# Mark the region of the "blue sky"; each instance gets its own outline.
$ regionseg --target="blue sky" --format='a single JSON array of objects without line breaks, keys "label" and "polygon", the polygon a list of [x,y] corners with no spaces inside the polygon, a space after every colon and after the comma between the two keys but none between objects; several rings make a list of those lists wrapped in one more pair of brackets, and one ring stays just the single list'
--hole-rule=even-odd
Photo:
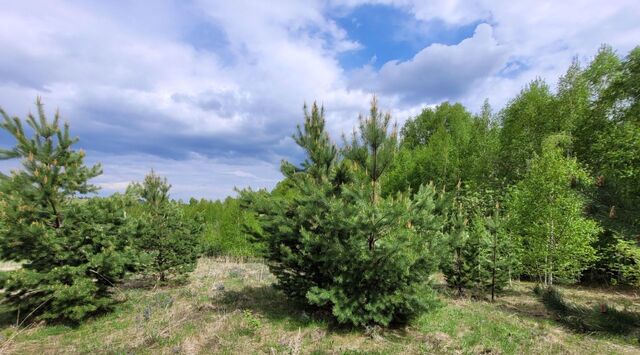
[{"label": "blue sky", "polygon": [[364,4],[353,8],[343,13],[338,13],[332,16],[337,25],[344,29],[348,34],[349,38],[361,44],[359,49],[343,53],[339,58],[341,66],[347,70],[356,69],[368,64],[378,69],[384,64],[393,60],[405,61],[409,60],[420,50],[435,43],[454,45],[467,38],[472,36],[477,25],[490,20],[481,18],[474,21],[456,26],[448,24],[441,19],[435,18],[427,20],[417,19],[409,8],[395,6],[388,4]]},{"label": "blue sky", "polygon": [[[281,178],[278,168],[282,159],[299,160],[302,154],[289,136],[302,118],[302,105],[316,100],[326,107],[328,130],[337,141],[341,133],[352,129],[360,112],[365,112],[372,94],[377,94],[382,105],[401,123],[427,106],[447,100],[461,102],[475,112],[486,97],[498,110],[529,81],[539,76],[553,85],[575,56],[586,62],[602,43],[609,43],[621,56],[640,43],[639,3],[635,1],[482,1],[355,0],[341,1],[218,1],[214,0],[66,1],[25,0],[3,2],[0,23],[0,106],[10,114],[23,117],[34,108],[35,97],[41,95],[51,115],[58,108],[80,139],[79,146],[87,150],[89,162],[103,164],[104,174],[95,180],[105,194],[124,189],[131,180],[140,180],[152,168],[170,178],[174,198],[225,198],[237,187],[270,188]],[[16,166],[17,162],[0,162],[0,171]],[[8,136],[0,133],[0,146],[12,144]]]}]

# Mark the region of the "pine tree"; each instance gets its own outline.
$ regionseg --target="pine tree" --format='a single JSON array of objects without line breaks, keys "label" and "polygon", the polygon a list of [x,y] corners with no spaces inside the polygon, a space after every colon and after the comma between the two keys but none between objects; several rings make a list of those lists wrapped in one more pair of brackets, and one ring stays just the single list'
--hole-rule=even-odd
[{"label": "pine tree", "polygon": [[[339,323],[360,326],[405,321],[428,308],[431,302],[428,279],[436,268],[440,253],[439,246],[444,237],[444,199],[432,186],[421,187],[411,199],[407,193],[385,198],[379,195],[381,178],[389,165],[397,148],[395,131],[389,132],[390,116],[380,114],[374,99],[369,118],[361,118],[360,135],[356,133],[344,155],[347,159],[333,159],[330,168],[318,168],[312,165],[326,160],[308,159],[309,165],[295,171],[289,163],[283,164],[283,172],[288,180],[287,194],[244,191],[242,197],[245,206],[250,206],[259,217],[260,227],[252,230],[256,238],[265,242],[267,259],[271,270],[278,279],[278,287],[288,295],[310,305],[328,310]],[[325,132],[319,133],[312,128],[319,126],[320,115],[311,115],[312,120],[299,133],[298,143],[314,141],[314,137],[327,137]],[[332,144],[323,138],[321,144],[301,144],[310,157],[325,156],[320,150],[331,151]],[[314,175],[314,171],[322,171],[324,175]]]},{"label": "pine tree", "polygon": [[303,109],[304,113],[304,127],[297,126],[297,132],[293,137],[296,143],[306,151],[307,157],[303,163],[301,168],[293,168],[293,171],[303,171],[317,180],[328,177],[330,173],[330,169],[334,166],[337,158],[337,149],[331,142],[325,128],[324,107],[319,107],[314,101],[310,115],[309,113],[306,104]]},{"label": "pine tree", "polygon": [[200,243],[199,239],[201,235],[203,222],[200,216],[193,218],[186,218],[182,209],[169,199],[170,185],[165,178],[158,175],[152,170],[145,178],[142,184],[134,183],[127,189],[132,193],[136,193],[142,202],[142,210],[140,216],[141,224],[139,236],[136,240],[138,248],[151,259],[144,272],[155,274],[160,282],[165,282],[169,275],[182,275],[194,270],[200,253]]},{"label": "pine tree", "polygon": [[109,308],[112,303],[109,288],[124,276],[136,261],[129,236],[136,228],[124,213],[125,200],[119,198],[78,200],[78,196],[93,192],[98,189],[87,181],[101,173],[100,166],[88,167],[84,165],[84,152],[71,148],[79,140],[71,137],[68,123],[61,128],[59,112],[51,123],[47,120],[42,103],[37,99],[37,116],[29,114],[26,121],[32,132],[30,136],[24,127],[23,121],[0,110],[4,119],[0,126],[15,138],[16,144],[13,148],[0,150],[0,159],[22,158],[22,169],[14,171],[0,182],[0,226],[0,252],[3,259],[22,263],[22,269],[3,275],[2,286],[6,300],[23,313],[42,319],[78,321],[93,313]]},{"label": "pine tree", "polygon": [[505,287],[509,281],[513,271],[517,269],[518,263],[519,249],[516,242],[509,237],[505,232],[503,228],[503,221],[499,214],[499,205],[498,202],[492,215],[478,219],[478,228],[477,233],[483,241],[482,254],[480,261],[482,273],[480,278],[482,283],[481,286],[483,290],[490,291],[491,297],[491,301],[494,301],[497,293]]},{"label": "pine tree", "polygon": [[440,265],[448,285],[457,291],[458,296],[462,296],[466,291],[472,291],[472,296],[482,297],[489,291],[493,302],[497,293],[502,290],[510,278],[511,272],[515,270],[518,264],[519,252],[517,245],[504,231],[503,224],[498,212],[499,204],[497,204],[489,217],[483,204],[478,204],[472,196],[465,195],[460,183],[455,199],[458,206],[458,210],[449,217],[448,228],[448,252]]},{"label": "pine tree", "polygon": [[467,219],[459,208],[458,212],[451,215],[449,222],[450,226],[450,230],[448,234],[448,249],[447,256],[441,261],[441,268],[445,277],[446,283],[457,291],[458,296],[463,296],[464,290],[471,287],[473,282],[472,275],[474,259],[469,256],[470,238],[467,225]]},{"label": "pine tree", "polygon": [[350,144],[345,144],[344,154],[346,158],[354,162],[359,169],[366,175],[371,184],[371,200],[374,205],[377,202],[380,191],[379,181],[382,176],[390,166],[397,152],[398,147],[397,134],[397,126],[394,126],[390,133],[389,128],[391,117],[390,113],[382,114],[378,108],[377,98],[374,96],[371,102],[370,114],[366,118],[362,116],[359,117],[359,132],[354,131]]},{"label": "pine tree", "polygon": [[171,189],[171,185],[167,181],[166,177],[162,177],[156,174],[153,169],[146,175],[142,184],[136,186],[139,191],[140,197],[146,204],[156,208],[168,202],[169,200],[169,190]]},{"label": "pine tree", "polygon": [[270,271],[278,278],[277,287],[284,291],[288,296],[299,301],[307,302],[306,295],[312,286],[330,283],[331,260],[322,236],[328,232],[323,222],[329,213],[329,201],[340,194],[341,186],[347,179],[344,164],[338,163],[338,154],[325,129],[324,110],[313,103],[311,115],[304,109],[305,122],[303,127],[298,126],[298,132],[292,137],[306,153],[307,158],[300,168],[286,161],[282,161],[281,170],[285,178],[271,194],[260,191],[256,192],[248,190],[241,191],[241,204],[246,209],[251,209],[258,217],[259,227],[244,225],[245,230],[258,242],[265,244],[265,257],[269,262]]}]

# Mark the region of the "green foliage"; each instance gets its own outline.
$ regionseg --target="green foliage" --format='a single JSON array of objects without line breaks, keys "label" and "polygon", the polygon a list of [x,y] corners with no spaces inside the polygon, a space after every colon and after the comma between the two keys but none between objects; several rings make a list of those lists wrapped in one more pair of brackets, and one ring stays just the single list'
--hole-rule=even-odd
[{"label": "green foliage", "polygon": [[610,83],[603,91],[597,103],[600,115],[596,118],[601,122],[601,130],[595,133],[595,141],[591,147],[593,156],[592,161],[598,172],[606,178],[607,182],[619,197],[622,207],[638,210],[637,206],[640,201],[640,188],[637,182],[640,178],[640,117],[640,84],[638,84],[640,76],[640,47],[636,47],[621,64]]},{"label": "green foliage", "polygon": [[519,95],[511,101],[501,113],[502,127],[500,138],[501,145],[500,160],[501,173],[510,182],[516,181],[523,176],[526,171],[527,161],[536,154],[540,154],[542,141],[550,134],[562,131],[561,124],[554,115],[554,98],[547,84],[541,80],[536,80],[523,89]]},{"label": "green foliage", "polygon": [[577,190],[578,184],[589,184],[590,179],[586,171],[582,169],[576,160],[565,156],[561,144],[569,144],[569,138],[565,135],[554,135],[545,140],[542,155],[533,159],[525,176],[512,190],[509,203],[511,232],[520,237],[525,251],[522,262],[527,273],[544,279],[545,284],[552,284],[554,276],[571,280],[580,276],[580,272],[590,265],[595,260],[595,250],[591,246],[600,230],[597,223],[584,217],[585,200],[584,195]]},{"label": "green foliage", "polygon": [[[361,118],[359,136],[356,132],[345,151],[346,161],[335,161],[320,178],[312,173],[317,170],[311,164],[299,169],[291,169],[288,163],[283,164],[283,172],[287,178],[287,187],[282,187],[275,193],[243,191],[242,198],[258,215],[260,226],[251,230],[255,236],[266,243],[265,256],[272,272],[278,278],[278,285],[288,296],[330,311],[339,323],[359,326],[406,321],[432,305],[427,279],[437,267],[445,220],[445,200],[432,186],[420,188],[412,199],[406,194],[381,198],[379,182],[392,161],[396,149],[395,134],[388,132],[390,117],[379,112],[374,98],[369,118]],[[309,150],[330,150],[332,145],[326,140],[324,144],[302,145],[310,157],[320,155]],[[305,129],[299,135],[325,137],[326,133],[316,134]],[[319,123],[312,122],[304,127],[318,127]],[[312,119],[319,120],[321,116],[316,114]]]},{"label": "green foliage", "polygon": [[89,168],[83,164],[84,152],[72,150],[72,145],[78,140],[70,137],[68,124],[60,129],[58,113],[52,122],[47,121],[41,102],[37,100],[38,118],[30,114],[26,121],[34,133],[28,136],[19,117],[12,118],[0,111],[4,117],[1,127],[15,137],[16,145],[13,149],[0,151],[0,156],[5,159],[22,158],[22,169],[15,171],[0,183],[0,251],[3,259],[22,263],[22,269],[3,274],[2,281],[5,300],[24,315],[30,314],[35,318],[53,320],[78,321],[94,313],[108,309],[113,303],[109,287],[121,279],[127,270],[135,267],[136,259],[129,235],[135,232],[135,221],[127,217],[124,211],[127,200],[118,196],[102,199],[77,200],[78,195],[95,191],[96,187],[88,183],[89,179],[100,174],[100,166]]},{"label": "green foliage", "polygon": [[389,126],[391,118],[390,113],[382,114],[379,110],[376,97],[374,96],[371,103],[370,113],[368,117],[359,116],[359,132],[354,131],[350,142],[346,142],[343,153],[347,159],[354,163],[357,171],[364,175],[364,179],[371,183],[371,201],[375,204],[380,193],[380,189],[379,180],[391,165],[397,151],[397,127],[394,126],[393,130],[389,133]]},{"label": "green foliage", "polygon": [[303,128],[298,125],[296,134],[293,137],[296,143],[301,147],[303,147],[308,154],[307,158],[302,164],[301,170],[307,173],[317,179],[327,176],[337,157],[337,148],[331,143],[328,135],[325,130],[324,107],[320,107],[314,102],[312,106],[311,114],[310,115],[305,104],[304,109],[304,114],[305,120]]},{"label": "green foliage", "polygon": [[441,267],[446,281],[449,286],[457,290],[459,297],[463,294],[465,289],[471,288],[474,282],[472,275],[477,259],[475,258],[477,249],[476,239],[471,239],[468,229],[468,221],[460,210],[455,214],[450,217],[450,229],[446,255],[441,262]]},{"label": "green foliage", "polygon": [[513,275],[515,276],[519,259],[518,246],[503,229],[503,221],[498,215],[497,206],[493,215],[485,217],[476,213],[469,224],[463,212],[459,211],[450,218],[451,230],[449,234],[448,252],[441,265],[442,270],[448,285],[457,290],[458,295],[462,295],[465,290],[470,290],[476,295],[490,293],[492,301],[496,293],[502,290]]},{"label": "green foliage", "polygon": [[482,289],[491,293],[491,300],[493,301],[496,293],[502,290],[510,280],[517,270],[519,265],[519,246],[504,230],[504,221],[499,215],[499,205],[497,205],[493,215],[484,218],[480,221],[476,222],[477,228],[476,234],[480,235],[480,240],[486,240],[480,256],[480,278],[481,282],[480,286]]},{"label": "green foliage", "polygon": [[612,234],[601,237],[595,245],[598,258],[592,272],[597,272],[597,276],[591,279],[596,279],[601,278],[604,274],[604,280],[601,279],[597,281],[611,282],[615,285],[628,285],[636,287],[640,286],[640,248],[635,240],[627,240],[623,235],[617,234]]},{"label": "green foliage", "polygon": [[242,258],[260,257],[262,250],[262,244],[254,240],[244,230],[245,225],[256,227],[255,217],[251,211],[242,208],[239,199],[229,197],[223,201],[209,201],[205,200],[193,201],[187,205],[179,206],[184,210],[185,218],[199,220],[204,223],[200,242],[202,253],[208,256],[228,256]]},{"label": "green foliage", "polygon": [[613,254],[617,259],[612,265],[612,270],[618,273],[618,278],[616,280],[624,284],[640,287],[640,248],[635,241],[623,240],[618,240],[615,246],[615,251]]},{"label": "green foliage", "polygon": [[597,54],[585,69],[581,73],[582,80],[575,83],[586,84],[587,89],[588,107],[588,111],[579,117],[573,133],[575,140],[574,145],[577,157],[589,165],[593,165],[594,161],[597,157],[594,153],[592,146],[595,138],[602,132],[607,130],[609,123],[606,113],[608,105],[603,98],[605,91],[617,75],[620,69],[621,61],[610,46],[604,46],[599,49]]},{"label": "green foliage", "polygon": [[401,131],[403,138],[400,152],[385,180],[385,194],[393,193],[411,188],[415,192],[421,184],[431,181],[450,190],[460,182],[473,182],[476,186],[492,184],[496,178],[493,173],[499,145],[497,127],[493,126],[490,105],[485,101],[482,114],[475,118],[460,104],[450,104],[445,102],[433,109],[425,109],[420,115],[407,121]]},{"label": "green foliage", "polygon": [[405,322],[431,305],[430,300],[423,297],[429,293],[428,278],[436,270],[439,257],[437,251],[442,238],[443,218],[438,218],[440,205],[433,187],[421,188],[412,200],[405,196],[382,199],[375,204],[370,203],[370,194],[357,187],[352,190],[348,188],[343,189],[344,198],[331,200],[326,228],[333,233],[313,236],[317,239],[323,238],[322,244],[330,244],[326,260],[329,282],[311,287],[305,296],[311,304],[329,307],[339,322],[362,326],[370,324],[388,325],[392,322]]},{"label": "green foliage", "polygon": [[145,204],[156,207],[166,203],[169,201],[169,191],[171,186],[167,181],[167,179],[156,174],[153,169],[146,175],[142,183],[135,182],[129,185],[127,189],[127,193],[140,198]]},{"label": "green foliage", "polygon": [[139,235],[136,239],[136,246],[151,260],[143,272],[157,275],[159,281],[164,282],[169,275],[182,275],[194,270],[200,251],[199,239],[201,235],[202,218],[190,219],[185,217],[184,212],[177,203],[171,201],[167,198],[170,186],[165,179],[161,178],[151,171],[145,178],[141,185],[133,185],[128,191],[139,191],[142,201],[142,210],[139,216],[141,223]]}]

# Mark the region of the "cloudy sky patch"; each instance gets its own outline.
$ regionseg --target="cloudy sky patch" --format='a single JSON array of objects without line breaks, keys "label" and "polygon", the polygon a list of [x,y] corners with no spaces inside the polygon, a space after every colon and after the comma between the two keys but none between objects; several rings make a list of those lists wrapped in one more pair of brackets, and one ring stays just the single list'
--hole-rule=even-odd
[{"label": "cloudy sky patch", "polygon": [[[374,93],[400,123],[427,106],[446,100],[460,101],[476,112],[486,97],[498,109],[527,82],[539,76],[553,84],[575,56],[587,61],[603,42],[612,45],[622,56],[639,43],[638,1],[519,1],[515,2],[378,0],[374,1],[275,1],[271,2],[203,0],[179,1],[53,1],[28,0],[3,2],[0,22],[0,106],[11,114],[23,117],[34,108],[35,96],[42,96],[48,113],[58,108],[92,161],[104,164],[104,174],[96,180],[106,194],[123,189],[130,180],[140,180],[151,167],[170,178],[174,198],[222,198],[233,193],[235,187],[272,188],[281,177],[278,170],[281,159],[299,161],[303,157],[289,136],[302,120],[302,105],[316,100],[326,107],[328,129],[338,142],[340,133],[349,132]],[[12,144],[7,134],[0,134],[1,146]],[[3,171],[16,163],[1,162]]]}]

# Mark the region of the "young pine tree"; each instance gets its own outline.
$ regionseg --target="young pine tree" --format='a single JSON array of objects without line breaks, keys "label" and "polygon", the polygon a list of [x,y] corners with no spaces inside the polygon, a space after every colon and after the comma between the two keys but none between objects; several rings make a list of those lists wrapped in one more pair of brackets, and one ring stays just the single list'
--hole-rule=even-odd
[{"label": "young pine tree", "polygon": [[245,229],[258,241],[265,244],[265,256],[271,271],[278,279],[277,286],[291,298],[307,303],[306,294],[313,287],[331,282],[332,257],[329,251],[330,246],[323,237],[331,233],[324,222],[329,217],[329,201],[340,193],[344,172],[337,161],[337,150],[330,140],[325,128],[324,110],[313,103],[310,116],[305,106],[304,112],[305,120],[303,128],[299,126],[293,138],[308,156],[302,166],[298,167],[286,161],[282,162],[281,170],[285,178],[272,193],[246,190],[241,192],[241,201],[244,208],[250,208],[257,217],[259,227],[245,225]]},{"label": "young pine tree", "polygon": [[297,125],[297,132],[293,137],[296,143],[306,151],[308,157],[302,163],[302,167],[297,169],[291,165],[287,165],[291,170],[292,166],[294,171],[303,171],[317,180],[330,176],[330,170],[335,164],[337,157],[337,148],[331,143],[325,128],[324,107],[320,107],[314,102],[312,106],[311,113],[309,113],[306,104],[303,109],[304,113],[304,127]]},{"label": "young pine tree", "polygon": [[496,293],[502,290],[517,267],[519,254],[518,244],[507,235],[504,231],[502,219],[499,215],[499,203],[495,207],[491,215],[487,216],[489,207],[479,200],[475,194],[466,192],[461,195],[462,191],[459,187],[455,200],[459,207],[455,213],[451,213],[448,224],[448,250],[441,263],[441,268],[449,287],[454,288],[460,297],[468,290],[476,297],[482,297],[487,293],[491,293],[491,301],[495,299]]},{"label": "young pine tree", "polygon": [[345,157],[354,163],[357,171],[364,175],[366,180],[370,182],[371,200],[372,204],[376,204],[380,193],[380,183],[381,178],[391,165],[398,150],[397,127],[394,125],[393,129],[389,133],[389,126],[391,119],[390,113],[382,114],[379,110],[377,100],[374,95],[371,104],[370,113],[368,117],[359,116],[359,132],[354,131],[351,141],[345,145],[344,152]]},{"label": "young pine tree", "polygon": [[471,245],[467,219],[460,208],[457,213],[453,213],[449,219],[448,248],[446,255],[441,262],[441,267],[447,283],[450,287],[456,290],[458,296],[462,296],[465,290],[472,287],[474,280],[472,276],[474,268],[478,261],[473,258],[473,249]]},{"label": "young pine tree", "polygon": [[26,121],[31,131],[26,130],[21,119],[9,116],[0,109],[4,120],[0,126],[17,141],[13,148],[0,150],[0,159],[22,159],[22,168],[14,171],[0,181],[0,252],[2,259],[23,263],[21,269],[3,274],[1,287],[6,301],[17,309],[20,314],[35,318],[77,322],[91,314],[108,309],[112,304],[110,289],[132,267],[136,260],[129,236],[135,231],[135,226],[124,212],[125,200],[117,198],[80,200],[76,197],[98,190],[87,181],[101,173],[100,166],[88,167],[84,165],[84,152],[71,148],[79,140],[70,136],[68,123],[60,128],[58,112],[53,121],[47,121],[41,101],[36,101],[38,116],[29,114]]},{"label": "young pine tree", "polygon": [[[275,194],[243,192],[243,200],[255,210],[260,219],[260,228],[254,229],[254,235],[266,243],[266,257],[281,289],[289,296],[316,307],[328,310],[339,323],[360,326],[406,321],[430,306],[428,279],[436,268],[439,252],[438,247],[443,238],[444,215],[442,199],[432,186],[421,187],[412,199],[406,194],[389,197],[379,196],[381,178],[393,158],[396,149],[395,134],[388,132],[390,117],[381,115],[374,99],[370,117],[361,119],[360,135],[355,135],[345,154],[349,159],[339,162],[336,156],[328,168],[314,169],[314,165],[323,161],[310,158],[312,165],[294,170],[285,162],[283,171],[289,182],[287,194]],[[319,144],[301,145],[311,157],[324,155],[313,151],[317,149],[331,151],[333,145],[326,139],[316,139],[312,137],[326,137],[326,132],[318,134],[307,128],[321,126],[321,115],[312,116],[312,122],[298,133],[305,137],[297,142],[315,141]],[[318,180],[313,171],[325,171]],[[340,170],[348,166],[348,173],[343,175]]]},{"label": "young pine tree", "polygon": [[142,210],[140,214],[141,226],[140,234],[136,241],[138,248],[150,258],[145,272],[155,274],[160,282],[165,282],[169,275],[183,275],[195,269],[200,250],[200,245],[199,241],[201,234],[203,222],[200,218],[187,218],[181,208],[169,199],[170,186],[165,178],[159,176],[152,170],[145,178],[142,184],[135,183],[130,186],[129,191],[136,193],[142,202]]},{"label": "young pine tree", "polygon": [[481,256],[479,257],[481,274],[480,276],[481,286],[484,291],[490,292],[491,296],[491,301],[494,301],[496,294],[504,288],[517,268],[518,264],[519,252],[516,241],[512,240],[505,232],[503,226],[503,220],[499,214],[499,204],[496,204],[495,210],[491,216],[483,217],[478,217],[476,223],[477,227],[476,232],[479,236],[479,239],[483,241]]}]

